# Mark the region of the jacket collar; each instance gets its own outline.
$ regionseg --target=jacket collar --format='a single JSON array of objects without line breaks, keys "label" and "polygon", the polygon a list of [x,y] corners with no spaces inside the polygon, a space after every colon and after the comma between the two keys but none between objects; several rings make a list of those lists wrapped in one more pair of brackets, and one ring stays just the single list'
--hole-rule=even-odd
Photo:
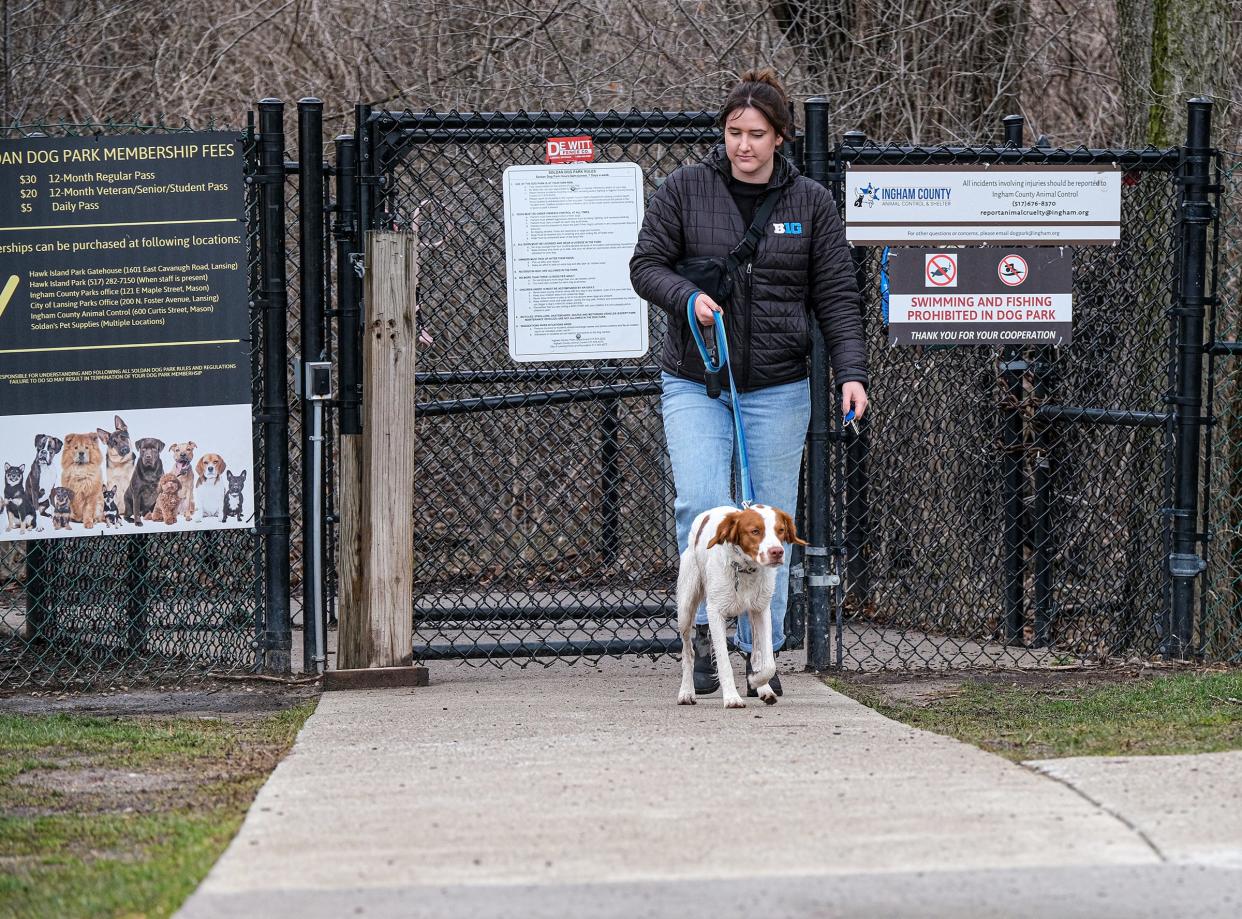
[{"label": "jacket collar", "polygon": [[[774,157],[774,164],[773,173],[767,185],[768,188],[780,188],[790,183],[800,174],[798,170],[786,156],[779,149]],[[731,177],[731,165],[727,157],[724,144],[719,144],[714,147],[705,160],[711,167],[721,174],[726,181]]]}]

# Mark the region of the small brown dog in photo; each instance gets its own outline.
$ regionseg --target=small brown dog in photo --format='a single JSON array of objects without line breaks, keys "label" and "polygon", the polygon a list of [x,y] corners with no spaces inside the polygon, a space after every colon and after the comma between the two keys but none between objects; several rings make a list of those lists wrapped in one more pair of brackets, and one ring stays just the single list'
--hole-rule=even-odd
[{"label": "small brown dog in photo", "polygon": [[173,457],[172,474],[176,474],[181,491],[178,511],[187,522],[192,519],[195,509],[193,468],[192,463],[197,445],[191,441],[182,443],[174,443],[170,445],[169,450]]},{"label": "small brown dog in photo", "polygon": [[155,506],[146,519],[156,522],[162,522],[172,525],[178,522],[178,510],[181,500],[181,487],[176,473],[165,473],[160,479],[158,485]]},{"label": "small brown dog in photo", "polygon": [[84,529],[91,530],[103,517],[103,456],[98,433],[69,433],[65,439],[62,457],[61,485],[72,492],[71,511],[72,520],[83,524]]}]

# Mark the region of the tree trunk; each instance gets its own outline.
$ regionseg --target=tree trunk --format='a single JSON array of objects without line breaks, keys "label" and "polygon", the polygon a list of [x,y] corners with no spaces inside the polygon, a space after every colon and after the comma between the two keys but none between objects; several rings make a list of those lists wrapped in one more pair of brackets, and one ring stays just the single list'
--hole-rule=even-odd
[{"label": "tree trunk", "polygon": [[1187,99],[1197,96],[1226,96],[1229,90],[1227,56],[1231,26],[1231,0],[1116,0],[1125,141],[1132,146],[1152,145],[1167,148],[1181,143],[1185,132]]}]

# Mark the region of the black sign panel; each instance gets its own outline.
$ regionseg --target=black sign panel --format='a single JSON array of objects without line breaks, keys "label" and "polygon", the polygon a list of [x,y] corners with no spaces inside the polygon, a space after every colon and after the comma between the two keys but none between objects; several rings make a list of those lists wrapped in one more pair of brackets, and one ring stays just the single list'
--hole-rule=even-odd
[{"label": "black sign panel", "polygon": [[[0,142],[0,410],[0,447],[9,466],[39,466],[33,443],[40,436],[62,441],[71,433],[92,434],[106,454],[105,432],[128,428],[134,441],[146,435],[164,444],[163,462],[185,464],[187,455],[210,450],[236,471],[251,467],[251,390],[249,305],[242,152],[238,135],[221,131],[120,137],[30,138]],[[208,503],[214,512],[204,519],[191,491],[182,496],[176,527],[188,529],[198,516],[211,525],[249,525],[248,513],[223,516],[213,495]],[[89,535],[91,514],[78,507],[67,525],[43,536]],[[116,464],[102,457],[99,478],[122,486]],[[185,448],[175,458],[166,455],[172,443]],[[79,492],[92,491],[78,469]],[[244,493],[248,498],[254,477],[249,474]]]},{"label": "black sign panel", "polygon": [[988,247],[947,249],[893,249],[888,256],[889,287],[888,322],[890,345],[948,345],[1069,344],[1072,331],[1072,251],[1067,247]]}]

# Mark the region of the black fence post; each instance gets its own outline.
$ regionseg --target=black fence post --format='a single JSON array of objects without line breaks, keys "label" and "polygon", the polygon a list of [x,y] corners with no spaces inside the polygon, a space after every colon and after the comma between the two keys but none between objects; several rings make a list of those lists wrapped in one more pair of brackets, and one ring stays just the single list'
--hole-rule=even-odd
[{"label": "black fence post", "polygon": [[357,203],[357,141],[350,134],[336,137],[336,216],[335,220],[338,336],[337,347],[339,374],[338,398],[339,412],[339,435],[361,434],[360,398],[361,372],[359,358],[361,345],[359,300],[360,280],[355,269],[354,256],[358,251],[357,242],[360,236]]},{"label": "black fence post", "polygon": [[[1022,526],[1025,483],[1024,458],[1023,380],[1029,366],[1023,358],[1021,347],[1011,346],[1003,349],[1001,362],[1002,390],[1001,407],[1003,422],[1002,435],[1004,609],[1003,641],[1011,645],[1022,645],[1024,636],[1025,540]],[[1019,114],[1004,117],[1005,146],[1016,149],[1022,146],[1024,119]]]},{"label": "black fence post", "polygon": [[[299,156],[300,353],[302,366],[325,359],[324,310],[324,279],[325,269],[322,128],[323,103],[318,98],[308,97],[298,102]],[[303,563],[302,576],[303,670],[307,673],[317,673],[316,648],[320,623],[316,615],[319,580],[324,569],[322,551],[323,520],[316,518],[311,509],[316,506],[314,459],[325,451],[321,437],[317,443],[314,433],[315,404],[307,397],[304,371],[295,384],[299,396],[301,415],[302,458],[301,493]]]},{"label": "black fence post", "polygon": [[[806,493],[807,507],[808,545],[803,551],[806,574],[808,617],[807,668],[817,672],[827,670],[830,665],[830,644],[829,640],[831,589],[839,583],[839,577],[829,575],[829,450],[831,393],[825,344],[816,323],[812,323],[812,348],[810,366],[811,414],[806,446],[807,464]],[[805,102],[805,132],[803,149],[808,177],[823,184],[829,180],[830,151],[828,133],[828,103],[825,97],[815,96]]]},{"label": "black fence post", "polygon": [[264,669],[271,673],[289,673],[291,652],[288,464],[287,329],[287,305],[285,233],[285,198],[283,102],[266,98],[259,103],[259,162],[261,257],[261,292],[263,312],[263,358],[262,379],[263,399],[259,419],[264,426],[264,493],[260,530],[265,542],[265,614]]},{"label": "black fence post", "polygon": [[1214,210],[1208,199],[1212,155],[1210,134],[1212,103],[1206,98],[1189,100],[1187,138],[1182,153],[1182,168],[1180,296],[1173,312],[1177,319],[1176,391],[1173,397],[1176,417],[1175,466],[1172,547],[1167,563],[1172,582],[1170,621],[1163,637],[1161,652],[1165,657],[1187,657],[1192,647],[1196,581],[1205,568],[1204,560],[1198,555],[1199,487],[1205,308],[1207,303],[1208,229],[1214,218]]},{"label": "black fence post", "polygon": [[[846,487],[844,539],[846,566],[845,594],[847,603],[856,611],[869,612],[874,610],[868,553],[869,519],[869,487],[867,461],[869,439],[870,415],[865,415],[856,425],[856,434],[846,437],[846,466],[845,475]],[[852,247],[851,254],[854,261],[856,282],[860,292],[865,291],[867,282],[866,253],[862,247]],[[866,136],[864,132],[856,130],[843,134],[843,142],[846,147],[860,148],[866,145]],[[864,336],[867,336],[867,310],[865,300],[860,303]]]}]

